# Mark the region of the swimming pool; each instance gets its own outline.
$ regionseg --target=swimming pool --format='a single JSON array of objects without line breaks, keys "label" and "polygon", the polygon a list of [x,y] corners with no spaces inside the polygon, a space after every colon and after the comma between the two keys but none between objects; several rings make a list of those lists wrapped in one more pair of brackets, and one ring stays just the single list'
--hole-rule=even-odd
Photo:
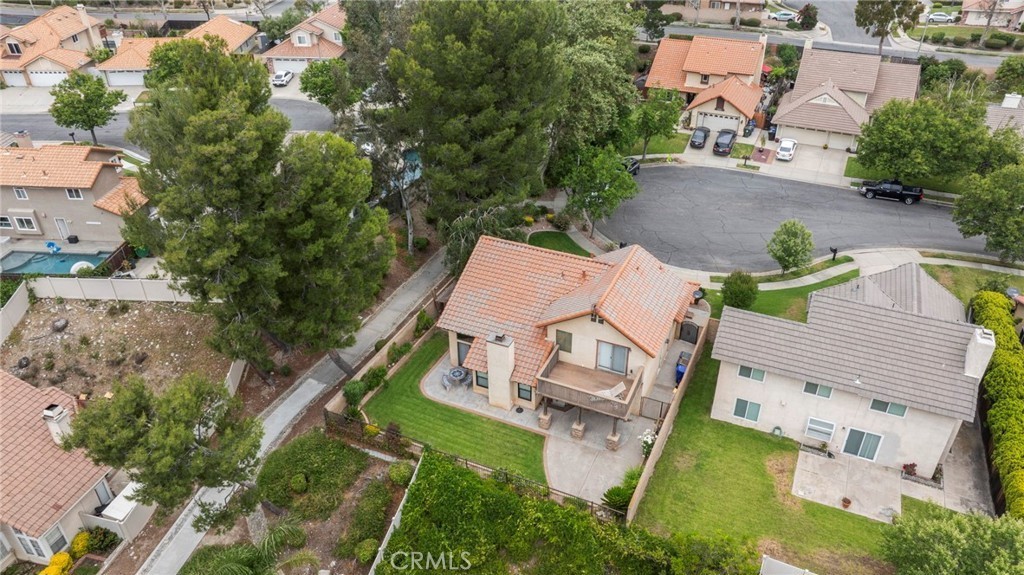
[{"label": "swimming pool", "polygon": [[83,254],[61,253],[54,254],[44,253],[14,251],[0,259],[0,269],[3,273],[26,274],[69,274],[72,266],[77,263],[84,261],[97,266],[110,256],[111,252],[101,252],[94,254]]}]

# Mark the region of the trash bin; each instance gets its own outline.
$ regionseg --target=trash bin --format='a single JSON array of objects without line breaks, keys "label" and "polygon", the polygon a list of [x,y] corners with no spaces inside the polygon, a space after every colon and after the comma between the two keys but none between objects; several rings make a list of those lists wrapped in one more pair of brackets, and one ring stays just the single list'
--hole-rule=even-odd
[{"label": "trash bin", "polygon": [[68,243],[71,244],[76,244],[80,241],[77,235],[69,235],[67,238]]},{"label": "trash bin", "polygon": [[686,370],[686,364],[677,364],[676,369],[675,383],[678,386],[685,374]]}]

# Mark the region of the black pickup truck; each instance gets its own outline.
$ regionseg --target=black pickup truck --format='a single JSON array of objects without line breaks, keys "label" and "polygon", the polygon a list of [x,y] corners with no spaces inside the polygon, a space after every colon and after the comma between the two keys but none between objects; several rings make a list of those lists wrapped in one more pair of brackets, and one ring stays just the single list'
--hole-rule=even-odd
[{"label": "black pickup truck", "polygon": [[905,186],[898,180],[884,180],[880,181],[864,181],[859,188],[859,193],[868,199],[872,199],[876,197],[896,200],[904,203],[910,205],[923,199],[924,195],[922,188],[918,187]]}]

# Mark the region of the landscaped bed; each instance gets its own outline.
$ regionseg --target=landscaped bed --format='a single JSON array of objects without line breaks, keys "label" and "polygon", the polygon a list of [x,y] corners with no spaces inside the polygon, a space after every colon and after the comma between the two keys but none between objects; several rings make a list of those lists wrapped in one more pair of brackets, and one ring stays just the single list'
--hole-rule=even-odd
[{"label": "landscaped bed", "polygon": [[[843,274],[815,284],[780,290],[761,290],[750,310],[755,312],[796,321],[806,321],[807,311],[807,296],[812,292],[827,287],[843,283],[859,276],[859,270],[852,270]],[[705,290],[705,296],[712,308],[712,317],[720,319],[723,306],[720,290]]]},{"label": "landscaped bed", "polygon": [[568,234],[558,231],[539,231],[531,234],[527,240],[530,245],[587,257],[591,254],[578,245]]},{"label": "landscaped bed", "polygon": [[1005,280],[1008,287],[1014,287],[1024,294],[1024,277],[1015,275],[1004,274],[973,268],[950,265],[943,265],[921,264],[925,271],[937,281],[948,289],[962,301],[967,304],[976,293],[984,282],[992,280]]},{"label": "landscaped bed", "polygon": [[439,331],[424,342],[412,355],[407,362],[367,404],[364,410],[371,420],[382,428],[393,422],[399,425],[402,434],[411,439],[449,453],[455,454],[492,468],[503,468],[523,475],[535,481],[546,483],[543,462],[543,436],[535,433],[430,400],[422,394],[419,385],[425,375],[448,350],[448,335]]}]

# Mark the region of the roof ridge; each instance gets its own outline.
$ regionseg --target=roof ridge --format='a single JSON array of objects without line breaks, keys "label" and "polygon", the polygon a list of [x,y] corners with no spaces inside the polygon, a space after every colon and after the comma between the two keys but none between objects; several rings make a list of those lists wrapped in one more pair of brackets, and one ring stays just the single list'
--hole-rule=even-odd
[{"label": "roof ridge", "polygon": [[622,275],[628,264],[637,252],[639,245],[635,244],[629,248],[631,249],[619,265],[619,269],[615,271],[615,274],[609,282],[608,286],[596,303],[595,306],[600,315],[600,310],[607,297]]},{"label": "roof ridge", "polygon": [[[898,307],[898,303],[890,298],[897,307],[885,307],[829,294],[819,294],[815,293],[818,298],[825,298],[841,302],[860,307],[913,316],[936,322],[953,326],[961,326],[975,329],[981,326],[963,321],[954,321]],[[811,313],[811,306],[809,306],[808,313],[808,319],[810,319]]]}]

